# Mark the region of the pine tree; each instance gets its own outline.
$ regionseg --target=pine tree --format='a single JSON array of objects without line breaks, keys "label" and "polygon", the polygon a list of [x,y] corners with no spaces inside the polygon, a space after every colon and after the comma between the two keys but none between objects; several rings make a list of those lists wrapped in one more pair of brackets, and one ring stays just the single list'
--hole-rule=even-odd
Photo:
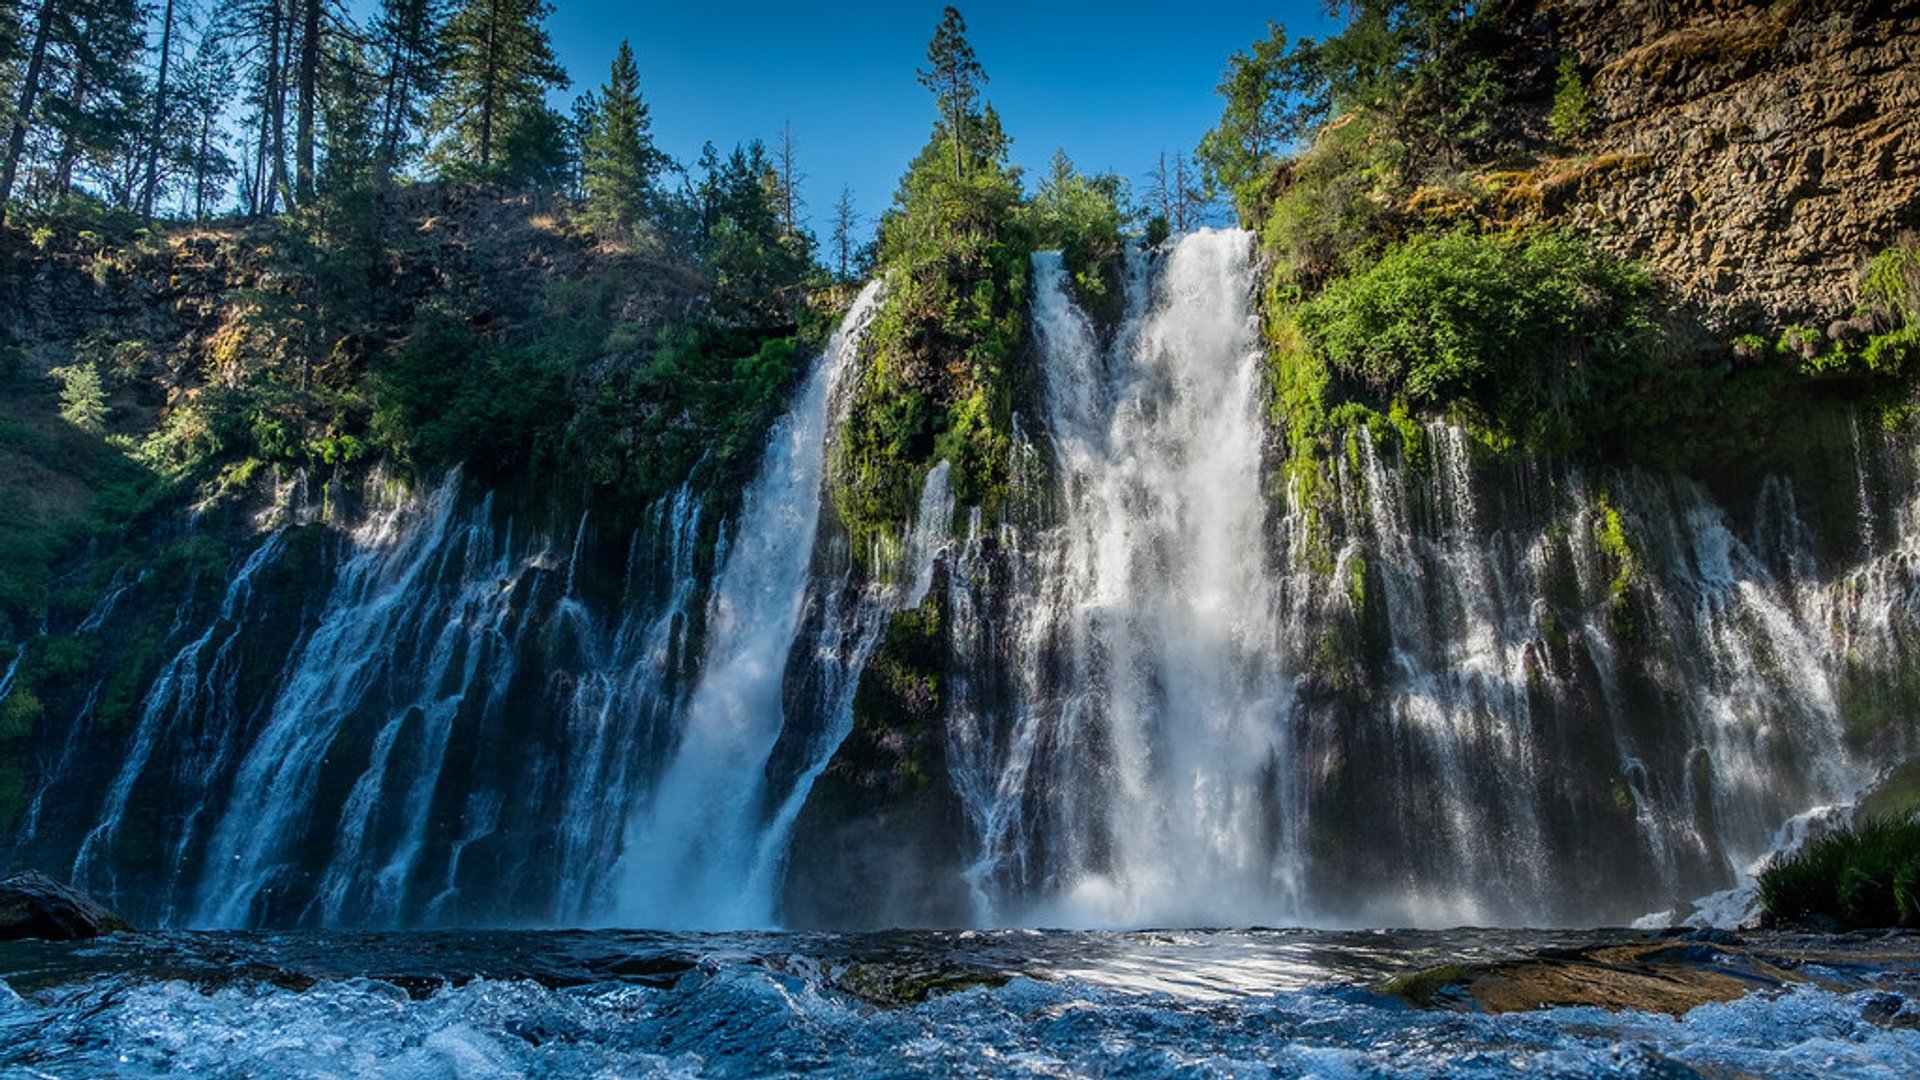
[{"label": "pine tree", "polygon": [[927,52],[929,67],[918,72],[919,82],[935,94],[947,137],[951,142],[955,181],[964,179],[971,123],[981,84],[989,81],[965,36],[966,22],[956,7],[947,6]]},{"label": "pine tree", "polygon": [[[541,103],[546,90],[567,87],[569,79],[555,60],[542,22],[552,7],[543,0],[463,0],[442,31],[442,43],[447,52],[443,83],[431,111],[433,126],[441,134],[432,156],[442,171],[491,176],[503,144],[514,137],[514,124],[544,125],[559,120]],[[540,130],[520,132],[521,142],[528,147],[543,143]]]},{"label": "pine tree", "polygon": [[91,361],[55,369],[50,373],[62,381],[60,416],[86,432],[97,434],[104,430],[107,414],[102,383],[96,366]]},{"label": "pine tree", "polygon": [[792,242],[782,231],[776,204],[777,173],[763,143],[757,140],[739,148],[707,175],[702,195],[709,212],[704,255],[714,278],[715,308],[727,317],[752,322],[771,322],[782,318],[785,295],[799,284],[809,267],[804,243]]},{"label": "pine tree", "polygon": [[441,30],[446,18],[446,0],[384,0],[373,26],[375,46],[383,59],[375,167],[376,181],[384,185],[394,173],[406,168],[415,150],[414,135],[427,121],[426,105],[437,88],[443,57]]},{"label": "pine tree", "polygon": [[30,34],[32,27],[30,19],[38,5],[36,0],[0,0],[0,168],[4,167],[6,152],[31,46]]},{"label": "pine tree", "polygon": [[145,89],[137,61],[144,47],[144,7],[133,0],[64,0],[54,25],[50,71],[55,75],[45,86],[41,106],[47,128],[58,136],[52,147],[47,193],[57,198],[73,191],[77,175],[91,175],[123,205],[129,193],[131,172],[123,169],[136,144]]},{"label": "pine tree", "polygon": [[586,217],[591,226],[606,236],[633,237],[654,201],[654,181],[662,159],[651,140],[649,111],[640,94],[638,71],[629,43],[623,40],[611,67],[609,79],[592,102],[581,141],[581,159]]},{"label": "pine tree", "polygon": [[139,211],[148,223],[153,219],[155,194],[159,178],[161,148],[165,140],[163,130],[169,118],[169,80],[176,15],[176,0],[164,0],[151,118],[146,136],[144,174],[139,201]]},{"label": "pine tree", "polygon": [[219,35],[203,33],[194,56],[185,66],[179,78],[175,112],[183,122],[184,135],[173,155],[188,179],[183,197],[191,202],[194,219],[205,219],[218,190],[236,176],[239,168],[227,151],[227,136],[220,122],[234,96],[236,83],[231,59]]},{"label": "pine tree", "polygon": [[0,163],[0,222],[3,222],[12,198],[14,186],[26,151],[27,136],[32,126],[42,82],[45,76],[47,55],[52,44],[53,28],[56,18],[60,13],[60,0],[40,0],[34,23],[34,35],[20,83],[18,103],[14,109],[4,163]]},{"label": "pine tree", "polygon": [[301,204],[309,201],[315,196],[316,150],[316,125],[319,103],[322,58],[326,50],[326,25],[323,19],[323,0],[288,0],[290,7],[290,25],[297,28],[298,50],[288,50],[294,59],[295,104],[294,193]]},{"label": "pine tree", "polygon": [[331,36],[321,64],[320,92],[317,104],[321,133],[314,194],[325,197],[363,191],[376,183],[379,145],[377,98],[381,85],[375,71],[378,59],[370,50],[343,33]]},{"label": "pine tree", "polygon": [[286,74],[293,45],[286,0],[242,0],[227,11],[218,30],[236,45],[233,55],[246,81],[246,103],[251,110],[242,123],[252,142],[245,150],[243,204],[251,215],[271,215],[281,203],[291,207],[294,198],[286,166],[285,112],[288,80]]}]

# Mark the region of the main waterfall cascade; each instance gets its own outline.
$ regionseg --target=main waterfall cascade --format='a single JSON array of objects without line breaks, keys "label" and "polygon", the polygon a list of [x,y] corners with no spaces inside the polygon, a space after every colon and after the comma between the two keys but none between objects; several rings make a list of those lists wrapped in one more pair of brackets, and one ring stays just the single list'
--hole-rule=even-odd
[{"label": "main waterfall cascade", "polygon": [[[937,605],[946,665],[935,798],[953,813],[892,817],[864,841],[916,851],[943,903],[906,899],[868,921],[997,925],[1615,923],[1735,884],[1803,814],[1851,799],[1905,752],[1920,693],[1920,489],[1911,455],[1859,432],[1836,481],[1702,485],[1680,477],[1488,458],[1460,428],[1430,423],[1412,454],[1355,429],[1328,455],[1318,492],[1285,483],[1268,418],[1247,234],[1209,230],[1128,257],[1124,318],[1104,334],[1078,309],[1058,255],[1034,258],[1034,400],[1015,426],[1020,509],[996,521],[954,505],[945,463],[932,469],[892,565],[863,580],[822,497],[827,455],[880,287],[864,292],[770,436],[761,469],[726,522],[690,489],[659,502],[631,535],[609,536],[593,517],[543,524],[455,475],[427,493],[393,493],[350,533],[304,524],[268,534],[206,611],[181,603],[155,680],[124,733],[96,728],[97,686],[45,765],[14,839],[14,861],[70,866],[74,879],[144,921],[195,926],[627,925],[706,928],[779,925],[798,889],[891,895],[860,876],[907,864],[841,846],[808,812],[852,729],[859,680],[895,613]],[[123,588],[103,597],[87,630],[111,621]]]},{"label": "main waterfall cascade", "polygon": [[[1049,924],[1202,925],[1255,923],[1298,914],[1295,770],[1286,737],[1293,701],[1276,609],[1281,585],[1269,571],[1268,506],[1262,488],[1261,366],[1248,286],[1247,244],[1240,234],[1202,233],[1172,249],[1148,290],[1146,258],[1136,252],[1129,266],[1128,314],[1109,351],[1070,299],[1065,271],[1056,253],[1036,257],[1035,329],[1041,350],[1044,426],[1057,474],[1059,523],[1003,546],[1013,552],[1003,660],[1016,665],[1002,715],[958,717],[959,784],[982,843],[969,875],[987,901],[982,919]],[[980,572],[955,573],[955,610],[971,611]]]}]

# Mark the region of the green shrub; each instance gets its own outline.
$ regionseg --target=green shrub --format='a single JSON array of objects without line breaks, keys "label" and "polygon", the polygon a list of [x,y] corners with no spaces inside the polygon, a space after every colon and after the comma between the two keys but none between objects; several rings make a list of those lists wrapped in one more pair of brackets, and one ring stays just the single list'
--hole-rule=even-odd
[{"label": "green shrub", "polygon": [[1842,929],[1896,926],[1920,929],[1920,820],[1876,818],[1821,838],[1792,856],[1775,858],[1758,876],[1759,897],[1766,920],[1776,926],[1830,920]]},{"label": "green shrub", "polygon": [[62,383],[60,417],[82,430],[94,434],[104,433],[107,414],[102,383],[97,368],[90,361],[54,369],[49,373]]},{"label": "green shrub", "polygon": [[1563,449],[1579,437],[1589,410],[1604,406],[1611,392],[1634,380],[1644,362],[1644,338],[1651,325],[1652,280],[1644,270],[1616,259],[1571,234],[1550,231],[1523,236],[1456,232],[1413,239],[1394,247],[1366,270],[1335,281],[1301,309],[1300,324],[1310,344],[1337,373],[1388,398],[1404,394],[1415,407],[1466,412],[1501,439],[1520,439],[1536,449]]},{"label": "green shrub", "polygon": [[1113,325],[1123,313],[1124,297],[1119,270],[1122,236],[1124,181],[1113,173],[1089,178],[1077,172],[1063,151],[1056,153],[1050,174],[1026,209],[1035,248],[1060,250],[1081,307],[1100,324]]},{"label": "green shrub", "polygon": [[1377,254],[1390,232],[1387,195],[1398,183],[1407,150],[1372,113],[1361,113],[1324,130],[1311,148],[1282,171],[1279,192],[1265,209],[1260,228],[1262,247],[1273,261],[1274,273],[1291,298],[1308,295],[1326,281]]},{"label": "green shrub", "polygon": [[1557,70],[1555,91],[1550,116],[1550,127],[1555,138],[1563,142],[1571,142],[1589,133],[1592,123],[1592,107],[1574,57],[1568,56],[1561,60]]}]

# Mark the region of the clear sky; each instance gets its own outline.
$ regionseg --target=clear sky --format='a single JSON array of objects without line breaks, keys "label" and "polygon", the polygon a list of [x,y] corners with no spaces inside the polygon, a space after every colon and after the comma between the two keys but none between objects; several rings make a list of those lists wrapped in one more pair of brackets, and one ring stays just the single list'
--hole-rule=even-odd
[{"label": "clear sky", "polygon": [[[563,100],[602,83],[621,38],[633,44],[658,147],[690,165],[707,139],[725,151],[756,136],[771,143],[785,122],[793,125],[808,212],[824,242],[824,224],[843,184],[850,186],[866,229],[889,203],[898,178],[929,134],[934,117],[931,98],[915,80],[944,4],[927,0],[852,0],[823,4],[745,0],[558,0],[547,23],[558,57],[575,81]],[[1175,0],[971,0],[957,5],[967,20],[969,38],[989,78],[985,91],[1012,138],[1012,157],[1035,178],[1059,147],[1085,172],[1119,172],[1139,187],[1158,152],[1190,151],[1220,113],[1214,90],[1229,54],[1265,35],[1268,21],[1281,22],[1294,36],[1323,34],[1332,27],[1319,0],[1280,0],[1266,4]]]}]

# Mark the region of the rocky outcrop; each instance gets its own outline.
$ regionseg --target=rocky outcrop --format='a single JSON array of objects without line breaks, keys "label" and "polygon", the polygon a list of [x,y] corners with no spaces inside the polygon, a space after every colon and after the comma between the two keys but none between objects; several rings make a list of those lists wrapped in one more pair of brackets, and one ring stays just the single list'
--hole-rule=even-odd
[{"label": "rocky outcrop", "polygon": [[133,929],[126,921],[82,892],[61,884],[36,871],[25,871],[0,880],[0,941],[34,938],[59,941],[77,940]]},{"label": "rocky outcrop", "polygon": [[[1442,966],[1398,976],[1377,989],[1419,1007],[1500,1014],[1548,1008],[1585,1006],[1681,1016],[1698,1005],[1736,1000],[1756,991],[1779,991],[1810,980],[1837,992],[1898,989],[1920,953],[1920,943],[1908,935],[1834,937],[1791,935],[1751,940],[1724,930],[1702,930],[1647,940],[1622,940],[1571,948],[1548,948],[1513,959]],[[1896,998],[1890,1011],[1885,1004],[1869,1004],[1865,1019],[1887,1024],[1901,1008]]]},{"label": "rocky outcrop", "polygon": [[1559,54],[1576,57],[1594,109],[1592,133],[1575,145],[1582,168],[1602,167],[1605,182],[1568,185],[1558,215],[1590,229],[1617,252],[1648,264],[1716,332],[1767,332],[1798,324],[1822,327],[1851,313],[1861,266],[1906,230],[1920,228],[1920,4],[1912,0],[1737,2],[1718,0],[1539,0],[1529,23]]},{"label": "rocky outcrop", "polygon": [[966,848],[967,822],[947,769],[942,697],[946,689],[944,626],[949,620],[942,574],[921,607],[894,614],[883,642],[863,672],[853,703],[854,726],[817,782],[796,823],[784,894],[783,921],[795,928],[866,929],[967,926],[975,921],[960,853]]}]

